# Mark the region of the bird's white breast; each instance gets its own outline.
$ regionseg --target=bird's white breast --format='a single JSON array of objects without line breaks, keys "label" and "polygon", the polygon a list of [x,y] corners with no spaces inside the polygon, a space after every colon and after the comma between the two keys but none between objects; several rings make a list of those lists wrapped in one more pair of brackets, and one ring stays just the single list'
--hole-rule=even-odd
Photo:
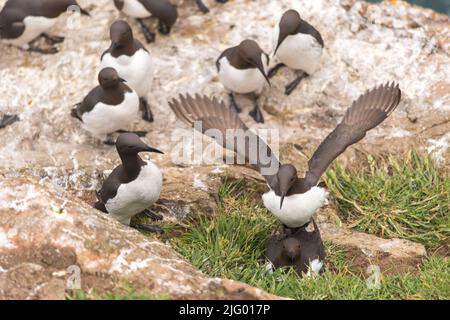
[{"label": "bird's white breast", "polygon": [[131,217],[145,210],[155,203],[159,198],[162,187],[162,174],[158,167],[152,161],[146,161],[147,164],[143,166],[137,178],[129,183],[120,185],[114,198],[108,200],[105,206],[110,216],[125,224],[129,225]]},{"label": "bird's white breast", "polygon": [[151,16],[151,13],[137,0],[124,0],[124,5],[121,11],[127,15],[131,17],[140,19],[147,18]]},{"label": "bird's white breast", "polygon": [[[312,74],[320,67],[323,48],[312,35],[299,33],[295,35],[290,35],[284,39],[278,49],[276,56],[279,60],[290,68],[304,71],[310,75]],[[279,26],[276,24],[274,31],[274,44],[273,48],[275,49],[278,42],[279,34]]]},{"label": "bird's white breast", "polygon": [[25,25],[25,29],[21,36],[15,39],[6,39],[5,42],[22,48],[27,49],[30,42],[38,37],[43,33],[49,30],[56,22],[58,18],[49,19],[51,18],[32,16],[27,16],[23,21]]},{"label": "bird's white breast", "polygon": [[135,91],[130,92],[125,92],[124,99],[119,105],[109,105],[99,102],[95,106],[90,112],[87,112],[82,115],[83,128],[88,131],[101,140],[105,140],[107,134],[112,133],[120,129],[125,129],[131,123],[137,119],[139,110],[139,98]]},{"label": "bird's white breast", "polygon": [[[231,65],[226,57],[219,60],[220,67],[219,68],[219,78],[220,80],[227,90],[234,92],[243,94],[250,93],[261,93],[264,87],[266,81],[264,77],[261,73],[257,68],[245,69],[237,69]],[[263,53],[262,58],[263,64],[265,68],[265,72],[267,73],[267,65],[268,61],[266,56]]]},{"label": "bird's white breast", "polygon": [[105,54],[101,62],[101,68],[112,67],[118,72],[119,76],[126,80],[131,87],[135,90],[140,97],[144,97],[149,93],[153,79],[153,65],[151,55],[143,49],[140,49],[135,52],[133,56],[122,55],[116,58],[109,53]]},{"label": "bird's white breast", "polygon": [[280,197],[275,194],[272,190],[266,193],[262,196],[263,202],[266,208],[270,210],[282,223],[291,228],[295,228],[300,227],[309,222],[311,218],[317,210],[325,204],[327,197],[327,192],[324,188],[318,187],[314,187],[305,193],[286,196],[284,200],[282,209],[280,209]]},{"label": "bird's white breast", "polygon": [[307,276],[311,276],[318,275],[321,271],[323,267],[323,261],[322,261],[318,259],[313,259],[315,260],[310,261],[308,268]]}]

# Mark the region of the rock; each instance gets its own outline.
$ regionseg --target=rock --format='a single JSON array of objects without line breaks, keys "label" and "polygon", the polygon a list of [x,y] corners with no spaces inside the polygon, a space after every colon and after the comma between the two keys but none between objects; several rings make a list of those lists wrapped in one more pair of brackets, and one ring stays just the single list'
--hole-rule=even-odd
[{"label": "rock", "polygon": [[383,273],[411,272],[417,269],[426,257],[427,253],[423,245],[411,241],[400,239],[385,239],[372,235],[351,230],[330,213],[330,208],[323,208],[318,214],[318,223],[323,239],[333,242],[346,250],[347,258],[351,260],[354,267],[365,272],[369,266],[374,265],[378,266]]},{"label": "rock", "polygon": [[58,300],[65,299],[65,284],[63,280],[51,277],[41,265],[32,263],[23,263],[18,265],[0,273],[0,299],[23,299]]},{"label": "rock", "polygon": [[23,177],[3,180],[0,185],[0,299],[64,299],[68,281],[79,274],[81,287],[84,291],[113,292],[120,290],[125,281],[138,291],[148,290],[154,294],[162,294],[179,299],[272,299],[276,297],[243,284],[227,280],[209,278],[196,270],[168,246],[155,239],[150,238],[103,215],[67,193],[56,190],[50,183],[41,181],[36,178]]}]

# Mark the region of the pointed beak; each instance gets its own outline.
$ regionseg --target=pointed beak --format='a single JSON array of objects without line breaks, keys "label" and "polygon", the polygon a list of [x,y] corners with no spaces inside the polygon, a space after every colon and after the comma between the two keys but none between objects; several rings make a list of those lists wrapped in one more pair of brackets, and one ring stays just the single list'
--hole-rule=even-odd
[{"label": "pointed beak", "polygon": [[149,146],[147,146],[144,150],[144,151],[149,152],[164,154],[163,152],[159,150]]},{"label": "pointed beak", "polygon": [[116,49],[121,47],[122,46],[121,41],[122,43],[120,36],[116,35],[113,35],[111,38],[113,48]]},{"label": "pointed beak", "polygon": [[280,46],[282,41],[280,42],[279,40],[279,43],[278,43],[274,52],[273,56],[275,56]]},{"label": "pointed beak", "polygon": [[287,256],[288,256],[291,261],[294,261],[296,258],[296,254],[292,252],[288,252]]},{"label": "pointed beak", "polygon": [[91,17],[90,13],[84,9],[81,8],[80,11],[81,14],[86,16]]},{"label": "pointed beak", "polygon": [[122,78],[119,77],[118,79],[120,83],[121,81],[122,83],[126,82],[126,80]]},{"label": "pointed beak", "polygon": [[270,87],[271,85],[270,80],[267,75],[264,68],[262,61],[258,61],[260,62],[257,64],[258,71],[259,70],[266,80]]},{"label": "pointed beak", "polygon": [[282,207],[286,194],[287,193],[282,193],[280,201],[280,209],[281,211]]}]

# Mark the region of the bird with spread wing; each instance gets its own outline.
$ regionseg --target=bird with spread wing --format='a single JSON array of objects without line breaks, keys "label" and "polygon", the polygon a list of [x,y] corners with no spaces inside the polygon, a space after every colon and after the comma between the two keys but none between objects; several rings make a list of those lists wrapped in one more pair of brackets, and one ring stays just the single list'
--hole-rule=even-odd
[{"label": "bird with spread wing", "polygon": [[[257,167],[269,186],[270,190],[262,196],[265,207],[275,215],[286,228],[299,228],[308,224],[314,214],[326,201],[327,193],[325,189],[317,186],[319,179],[333,161],[351,145],[356,143],[363,139],[368,131],[380,124],[392,113],[399,104],[401,99],[401,91],[398,84],[393,82],[378,86],[366,92],[353,102],[341,121],[319,146],[308,163],[308,169],[303,178],[298,176],[296,168],[290,164],[281,164],[268,145],[260,138],[247,128],[236,112],[227,108],[224,103],[198,94],[193,97],[180,95],[179,99],[173,99],[169,104],[171,108],[179,119],[191,126],[197,121],[201,121],[202,133],[207,133],[210,128],[223,133],[221,138],[218,134],[215,138],[218,143],[248,160],[254,159],[249,162]],[[230,143],[230,139],[236,140],[237,135],[230,137],[230,132],[247,131],[244,143]],[[267,170],[274,167],[276,170]]]}]

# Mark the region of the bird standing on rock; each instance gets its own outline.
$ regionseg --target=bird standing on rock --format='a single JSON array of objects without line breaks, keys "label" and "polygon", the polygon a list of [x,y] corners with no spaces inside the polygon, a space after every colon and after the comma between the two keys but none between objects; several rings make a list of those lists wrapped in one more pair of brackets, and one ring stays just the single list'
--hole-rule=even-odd
[{"label": "bird standing on rock", "polygon": [[159,27],[159,32],[162,34],[169,34],[178,17],[177,8],[167,0],[114,0],[114,3],[117,9],[124,13],[124,14],[133,18],[138,22],[148,43],[154,42],[156,37],[154,32],[150,31],[149,27],[145,23],[143,19],[152,17],[158,19]]},{"label": "bird standing on rock", "polygon": [[[116,70],[112,68],[105,68],[99,72],[98,80],[100,85],[91,90],[81,103],[77,104],[72,110],[71,115],[81,121],[83,128],[93,134],[94,136],[108,144],[114,144],[110,134],[116,132],[122,132],[131,123],[138,118],[140,105],[139,98],[136,92],[126,85],[125,80],[120,78]],[[145,135],[145,132],[139,132],[140,135]]]},{"label": "bird standing on rock", "polygon": [[[121,159],[122,164],[115,168],[104,182],[100,191],[97,192],[98,202],[95,203],[94,207],[103,212],[107,213],[113,218],[126,225],[130,225],[132,217],[139,213],[143,213],[155,220],[161,220],[162,216],[147,209],[152,206],[159,198],[162,187],[162,175],[160,170],[151,160],[145,161],[138,155],[141,152],[154,152],[162,154],[162,152],[145,144],[138,136],[132,133],[123,133],[118,138],[116,144],[117,151]],[[160,227],[149,225],[133,224],[130,226],[149,232],[162,232]]]},{"label": "bird standing on rock", "polygon": [[7,43],[31,52],[36,52],[46,54],[53,54],[58,52],[56,47],[45,49],[33,46],[32,42],[42,35],[50,45],[54,45],[64,41],[64,37],[49,36],[46,32],[53,27],[60,15],[68,11],[74,6],[78,7],[81,14],[89,16],[88,12],[80,7],[75,0],[8,0],[0,13],[0,38]]},{"label": "bird standing on rock", "polygon": [[152,58],[150,52],[143,46],[141,42],[134,38],[132,30],[129,24],[124,21],[117,21],[112,24],[110,30],[111,45],[109,49],[104,52],[101,58],[101,68],[111,67],[115,69],[121,78],[125,80],[130,87],[136,91],[140,99],[140,108],[143,114],[143,119],[149,122],[153,122],[154,118],[146,97],[150,91],[152,84],[154,71]]},{"label": "bird standing on rock", "polygon": [[275,26],[273,39],[275,49],[274,54],[281,62],[269,71],[269,77],[273,77],[276,72],[283,67],[286,66],[296,71],[297,76],[295,80],[286,86],[285,94],[290,95],[304,78],[314,73],[320,67],[321,59],[324,43],[320,33],[312,26],[307,22],[301,19],[300,14],[294,10],[288,10],[283,15],[279,23]]},{"label": "bird standing on rock", "polygon": [[270,85],[269,79],[267,75],[267,70],[269,62],[269,57],[254,40],[244,40],[237,46],[226,49],[219,57],[216,63],[220,81],[229,92],[230,104],[234,111],[241,112],[241,108],[236,103],[234,94],[250,94],[254,102],[254,108],[249,114],[259,123],[263,123],[264,119],[258,103],[258,99],[264,88],[266,82]]},{"label": "bird standing on rock", "polygon": [[[271,211],[287,229],[295,229],[307,225],[317,210],[325,204],[327,196],[327,192],[324,188],[317,186],[319,179],[333,161],[351,145],[356,143],[365,137],[366,132],[380,124],[393,112],[400,102],[401,98],[401,92],[398,85],[393,83],[376,87],[360,96],[347,111],[339,125],[327,136],[314,153],[308,163],[308,170],[304,177],[298,177],[296,168],[291,164],[281,164],[268,145],[245,125],[235,112],[226,108],[223,103],[198,95],[194,98],[181,96],[179,100],[172,100],[169,104],[179,119],[192,126],[197,120],[202,122],[202,134],[211,129],[221,132],[221,136],[214,134],[216,141],[224,147],[228,148],[247,160],[252,165],[256,166],[265,179],[270,190],[262,196],[265,207]],[[244,143],[235,142],[243,131],[246,135]],[[237,136],[230,136],[233,131]]]}]

